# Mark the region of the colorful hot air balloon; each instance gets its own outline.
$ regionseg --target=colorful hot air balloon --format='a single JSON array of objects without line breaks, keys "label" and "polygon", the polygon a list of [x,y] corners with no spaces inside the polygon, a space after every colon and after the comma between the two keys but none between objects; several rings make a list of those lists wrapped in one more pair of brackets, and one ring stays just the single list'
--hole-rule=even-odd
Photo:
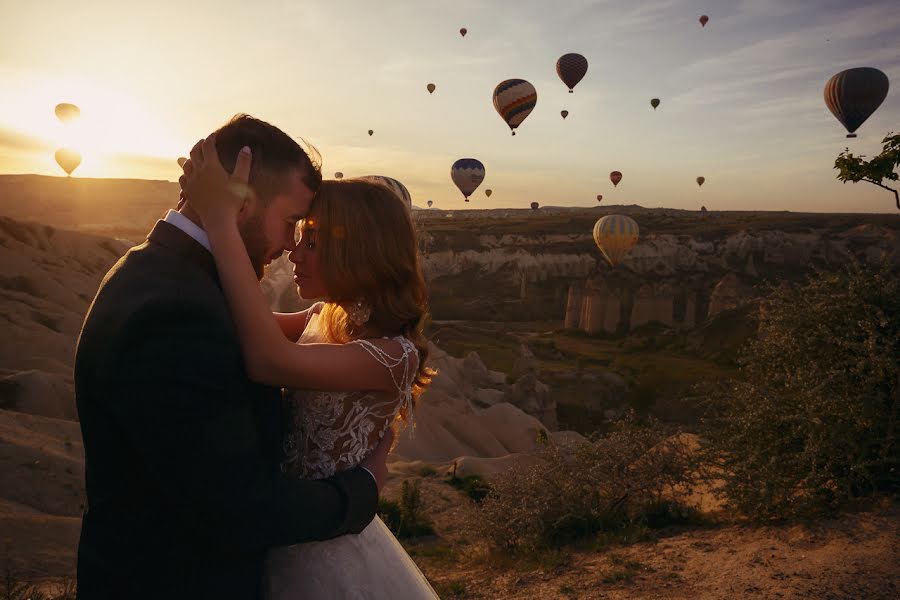
[{"label": "colorful hot air balloon", "polygon": [[508,125],[514,136],[515,130],[533,110],[536,105],[537,95],[534,86],[527,81],[520,79],[508,79],[497,85],[493,93],[493,103],[496,110]]},{"label": "colorful hot air balloon", "polygon": [[369,131],[368,129],[368,135],[371,136],[373,135],[374,131],[370,129]]},{"label": "colorful hot air balloon", "polygon": [[395,179],[390,177],[377,175],[362,176],[359,179],[381,184],[387,187],[392,191],[406,204],[407,208],[411,209],[412,203],[411,196],[407,188],[402,183]]},{"label": "colorful hot air balloon", "polygon": [[705,177],[701,176],[698,176],[696,179],[698,186],[702,186],[705,181]]},{"label": "colorful hot air balloon", "polygon": [[709,20],[709,17],[706,15],[702,15],[699,17],[699,21],[702,27],[706,27],[705,26]]},{"label": "colorful hot air balloon", "polygon": [[839,73],[829,79],[824,88],[824,100],[829,109],[848,131],[848,138],[856,137],[855,132],[881,104],[887,96],[889,85],[888,76],[878,69],[867,67],[850,68]]},{"label": "colorful hot air balloon", "polygon": [[80,165],[82,159],[80,153],[75,150],[67,148],[60,148],[55,153],[55,159],[58,165],[70,176],[75,169]]},{"label": "colorful hot air balloon", "polygon": [[598,194],[596,198],[599,204],[601,202],[603,198],[602,194]]},{"label": "colorful hot air balloon", "polygon": [[531,204],[530,205],[532,210],[537,210],[539,207],[539,203],[537,202],[531,202]]},{"label": "colorful hot air balloon", "polygon": [[588,67],[588,63],[585,57],[576,53],[571,53],[563,55],[559,58],[556,64],[556,70],[558,75],[563,82],[569,89],[569,93],[573,93],[573,88],[580,82],[587,72]]},{"label": "colorful hot air balloon", "polygon": [[467,28],[464,27],[459,30],[460,35],[464,38],[467,33]]},{"label": "colorful hot air balloon", "polygon": [[339,171],[334,173],[334,178],[338,180],[342,179],[344,175],[343,174],[343,173]]},{"label": "colorful hot air balloon", "polygon": [[474,192],[484,179],[486,174],[484,166],[479,160],[472,158],[461,158],[453,163],[451,170],[451,178],[455,184],[463,194],[467,203],[470,195]]},{"label": "colorful hot air balloon", "polygon": [[492,189],[489,188],[485,190],[485,195],[488,197],[490,197],[492,193]]},{"label": "colorful hot air balloon", "polygon": [[654,110],[659,106],[660,102],[661,101],[657,98],[652,98],[654,99],[651,99],[650,103]]},{"label": "colorful hot air balloon", "polygon": [[434,92],[436,88],[436,87],[434,83],[428,83],[426,87],[428,91],[430,94]]},{"label": "colorful hot air balloon", "polygon": [[69,123],[79,118],[80,116],[80,110],[78,106],[70,103],[61,103],[55,106],[55,115],[62,123]]},{"label": "colorful hot air balloon", "polygon": [[432,200],[428,200],[427,203],[427,205],[430,209],[433,205],[433,201]]},{"label": "colorful hot air balloon", "polygon": [[562,110],[560,114],[564,120],[568,115],[570,113],[566,110]]},{"label": "colorful hot air balloon", "polygon": [[615,187],[616,187],[623,177],[621,172],[617,171],[612,171],[610,174],[610,179],[614,186]]},{"label": "colorful hot air balloon", "polygon": [[189,159],[185,157],[180,157],[177,159],[177,163],[179,167],[183,168],[185,164]]},{"label": "colorful hot air balloon", "polygon": [[614,267],[634,246],[638,242],[639,230],[637,223],[628,216],[620,215],[607,215],[598,220],[593,229],[593,236],[595,243],[604,257]]}]

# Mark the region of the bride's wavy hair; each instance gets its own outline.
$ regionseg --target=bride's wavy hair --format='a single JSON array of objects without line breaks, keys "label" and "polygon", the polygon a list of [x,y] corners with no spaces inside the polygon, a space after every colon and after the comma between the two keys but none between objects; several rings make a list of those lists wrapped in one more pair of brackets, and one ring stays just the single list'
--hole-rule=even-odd
[{"label": "bride's wavy hair", "polygon": [[[424,330],[428,315],[428,297],[416,240],[416,234],[410,212],[404,201],[385,185],[363,180],[346,179],[323,181],[309,212],[315,221],[317,253],[320,275],[328,295],[327,302],[321,314],[327,339],[334,343],[344,343],[367,334],[389,336],[404,335],[412,341],[418,352],[418,367],[413,384],[413,401],[427,388],[436,371],[425,366],[428,350]],[[361,298],[372,308],[368,323],[361,326],[354,323],[345,308]],[[401,414],[403,419],[409,423],[411,415]]]}]

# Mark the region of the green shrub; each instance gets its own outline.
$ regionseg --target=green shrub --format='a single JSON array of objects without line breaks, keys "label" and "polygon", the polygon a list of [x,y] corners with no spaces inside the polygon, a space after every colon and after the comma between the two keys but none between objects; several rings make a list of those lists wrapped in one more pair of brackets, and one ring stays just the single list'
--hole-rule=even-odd
[{"label": "green shrub", "polygon": [[785,286],[773,291],[761,307],[759,336],[740,352],[741,377],[705,390],[708,411],[703,455],[712,467],[710,476],[723,482],[718,492],[736,509],[757,519],[785,518],[833,513],[861,498],[880,492],[895,493],[900,485],[900,449],[896,424],[900,411],[900,276],[885,259],[878,266],[853,263],[839,272],[818,272],[796,290]]},{"label": "green shrub", "polygon": [[490,491],[490,486],[480,475],[471,475],[463,477],[458,477],[454,472],[448,476],[445,482],[462,492],[475,502],[480,504]]},{"label": "green shrub", "polygon": [[399,538],[409,538],[420,537],[434,534],[433,526],[422,513],[423,505],[420,490],[420,483],[417,479],[412,485],[409,481],[403,481],[400,502],[380,498],[377,511],[387,527]]}]

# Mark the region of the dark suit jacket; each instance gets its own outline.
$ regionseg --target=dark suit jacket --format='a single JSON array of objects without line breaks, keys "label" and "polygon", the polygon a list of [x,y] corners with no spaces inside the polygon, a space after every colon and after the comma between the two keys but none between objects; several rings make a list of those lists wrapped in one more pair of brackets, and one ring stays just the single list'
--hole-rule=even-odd
[{"label": "dark suit jacket", "polygon": [[378,494],[372,475],[358,468],[322,481],[299,481],[280,474],[282,409],[279,390],[255,384],[245,374],[239,342],[219,283],[213,257],[198,243],[172,224],[160,221],[143,244],[130,250],[107,274],[89,310],[78,341],[75,365],[76,400],[85,447],[87,508],[84,515],[78,553],[78,599],[190,598],[243,599],[260,597],[263,555],[271,547],[360,532],[373,518]]}]

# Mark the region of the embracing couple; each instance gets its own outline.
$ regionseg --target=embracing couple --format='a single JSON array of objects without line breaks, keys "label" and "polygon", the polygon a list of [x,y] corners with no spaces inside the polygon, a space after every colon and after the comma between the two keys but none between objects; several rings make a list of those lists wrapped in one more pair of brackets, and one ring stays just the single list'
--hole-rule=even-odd
[{"label": "embracing couple", "polygon": [[[78,598],[154,599],[436,598],[430,585],[375,512],[396,425],[411,423],[415,401],[428,385],[433,372],[425,366],[427,352],[422,330],[428,303],[409,207],[389,188],[363,180],[322,181],[318,165],[291,137],[268,123],[241,114],[194,147],[181,180],[184,201],[156,224],[143,244],[133,248],[107,273],[88,312],[78,342],[75,366],[76,400],[85,446],[87,499],[78,551]],[[325,299],[303,312],[271,313],[259,285],[266,264],[288,251],[301,297]]]}]

